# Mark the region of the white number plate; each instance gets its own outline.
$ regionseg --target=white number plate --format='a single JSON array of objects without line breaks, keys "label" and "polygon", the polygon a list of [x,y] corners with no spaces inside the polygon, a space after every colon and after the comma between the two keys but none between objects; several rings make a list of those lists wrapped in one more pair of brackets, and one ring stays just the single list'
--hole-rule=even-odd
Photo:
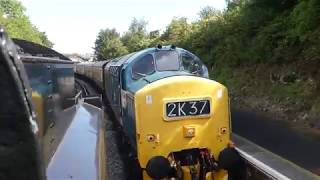
[{"label": "white number plate", "polygon": [[210,101],[208,100],[195,100],[191,101],[187,101],[171,102],[166,103],[166,108],[165,106],[166,114],[167,118],[173,118],[189,116],[206,116],[210,114]]}]

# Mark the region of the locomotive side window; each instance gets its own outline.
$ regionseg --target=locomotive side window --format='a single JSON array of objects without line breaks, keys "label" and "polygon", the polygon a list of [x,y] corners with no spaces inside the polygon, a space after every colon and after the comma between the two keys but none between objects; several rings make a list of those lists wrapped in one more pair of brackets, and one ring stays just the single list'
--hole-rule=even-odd
[{"label": "locomotive side window", "polygon": [[145,76],[153,73],[154,72],[155,72],[154,60],[152,55],[151,54],[147,54],[137,61],[135,63],[132,67],[132,78],[134,79],[138,79]]},{"label": "locomotive side window", "polygon": [[182,60],[182,64],[184,71],[186,71],[190,73],[198,75],[202,75],[203,74],[202,69],[202,64],[201,62],[197,60],[193,57],[187,54],[184,54],[181,56]]},{"label": "locomotive side window", "polygon": [[156,65],[158,71],[175,71],[179,70],[180,66],[179,61],[179,56],[177,52],[173,51],[159,51],[155,53],[155,57]]}]

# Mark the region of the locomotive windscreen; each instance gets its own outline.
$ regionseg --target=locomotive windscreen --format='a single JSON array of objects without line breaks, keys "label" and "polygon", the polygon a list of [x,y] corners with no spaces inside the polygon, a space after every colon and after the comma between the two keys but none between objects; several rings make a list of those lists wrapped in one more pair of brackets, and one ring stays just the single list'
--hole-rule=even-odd
[{"label": "locomotive windscreen", "polygon": [[175,71],[179,70],[180,66],[179,60],[179,56],[177,52],[175,51],[159,51],[155,53],[155,57],[156,65],[158,71]]}]

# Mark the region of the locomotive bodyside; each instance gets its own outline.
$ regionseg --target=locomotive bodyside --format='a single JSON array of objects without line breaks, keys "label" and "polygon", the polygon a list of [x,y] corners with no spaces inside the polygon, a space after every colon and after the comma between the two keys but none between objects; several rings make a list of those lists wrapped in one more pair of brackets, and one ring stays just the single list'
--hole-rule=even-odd
[{"label": "locomotive bodyside", "polygon": [[89,77],[87,78],[92,79],[93,76],[91,75],[93,74],[92,69],[92,64],[94,63],[86,63],[84,66],[84,76]]},{"label": "locomotive bodyside", "polygon": [[109,62],[107,61],[99,61],[99,62],[92,63],[94,62],[86,63],[80,63],[76,65],[76,72],[77,74],[85,77],[93,81],[101,90],[104,89],[104,66]]},{"label": "locomotive bodyside", "polygon": [[109,61],[101,61],[94,63],[91,68],[92,72],[92,80],[94,80],[94,81],[99,88],[103,89],[103,71],[105,64]]},{"label": "locomotive bodyside", "polygon": [[36,105],[38,116],[39,131],[39,135],[43,135],[50,125],[55,123],[58,119],[58,115],[65,109],[73,105],[73,101],[69,99],[74,97],[75,93],[74,86],[74,66],[73,62],[64,60],[59,60],[51,58],[28,56],[21,56],[21,60],[23,61],[25,69],[29,79],[32,90],[32,96]]},{"label": "locomotive bodyside", "polygon": [[85,65],[84,63],[78,63],[77,65],[76,63],[75,70],[75,71],[77,74],[84,75],[84,71]]},{"label": "locomotive bodyside", "polygon": [[38,153],[39,148],[37,139],[35,135],[37,132],[38,128],[31,98],[31,89],[27,79],[26,73],[16,51],[15,46],[4,31],[2,27],[0,27],[0,75],[1,79],[0,84],[0,130],[1,134],[0,143],[0,157],[2,162],[0,167],[1,179],[9,179],[13,180],[24,179],[29,179],[40,180],[44,179],[40,153]]},{"label": "locomotive bodyside", "polygon": [[[75,95],[74,88],[74,67],[73,62],[57,58],[64,56],[40,45],[25,41],[18,43],[19,46],[18,53],[16,47],[0,26],[0,72],[2,79],[0,82],[1,91],[0,96],[2,100],[0,104],[1,130],[2,135],[0,157],[6,162],[0,167],[1,175],[1,179],[68,179],[71,177],[77,179],[104,179],[105,175],[105,167],[103,123],[103,112],[99,109],[79,100]],[[42,124],[50,122],[49,128],[44,132]],[[79,138],[86,143],[78,143]],[[81,149],[81,151],[73,151],[76,149]]]},{"label": "locomotive bodyside", "polygon": [[127,116],[124,115],[126,108],[123,103],[125,99],[124,100],[123,94],[124,78],[123,80],[124,67],[126,63],[135,53],[132,53],[121,57],[110,60],[106,65],[105,63],[104,72],[104,93],[117,119],[122,126],[124,126],[123,121]]}]

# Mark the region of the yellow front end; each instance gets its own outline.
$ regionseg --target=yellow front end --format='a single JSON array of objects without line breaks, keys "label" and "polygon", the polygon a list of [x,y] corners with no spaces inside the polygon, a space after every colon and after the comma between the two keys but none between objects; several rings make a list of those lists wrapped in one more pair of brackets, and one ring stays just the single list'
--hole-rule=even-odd
[{"label": "yellow front end", "polygon": [[[138,156],[141,167],[145,169],[149,160],[155,156],[162,156],[167,157],[172,152],[180,151],[185,149],[198,148],[208,148],[215,159],[218,159],[219,152],[228,146],[230,140],[229,103],[227,90],[223,85],[211,80],[203,78],[191,76],[175,76],[162,79],[149,84],[137,92],[135,96],[136,121],[137,149]],[[173,118],[168,118],[166,114],[166,103],[177,101],[188,101],[191,100],[210,100],[210,114],[203,116],[189,116]],[[226,179],[228,174],[224,171],[220,170],[212,175],[209,172],[206,179]],[[189,176],[188,169],[184,168],[185,178]],[[144,173],[144,179],[150,179],[145,172]]]}]

